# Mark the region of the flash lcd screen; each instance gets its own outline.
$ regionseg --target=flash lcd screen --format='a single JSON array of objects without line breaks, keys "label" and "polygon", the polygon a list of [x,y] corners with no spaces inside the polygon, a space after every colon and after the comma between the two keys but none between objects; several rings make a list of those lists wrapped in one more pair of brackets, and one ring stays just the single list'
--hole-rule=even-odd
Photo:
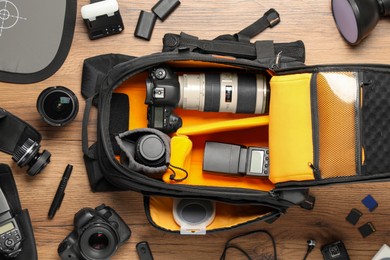
[{"label": "flash lcd screen", "polygon": [[7,232],[15,228],[14,224],[12,222],[8,222],[8,223],[0,227],[0,234],[6,233]]},{"label": "flash lcd screen", "polygon": [[263,165],[264,151],[257,150],[253,150],[251,154],[250,161],[250,167],[249,171],[253,173],[260,173],[260,175],[263,171]]}]

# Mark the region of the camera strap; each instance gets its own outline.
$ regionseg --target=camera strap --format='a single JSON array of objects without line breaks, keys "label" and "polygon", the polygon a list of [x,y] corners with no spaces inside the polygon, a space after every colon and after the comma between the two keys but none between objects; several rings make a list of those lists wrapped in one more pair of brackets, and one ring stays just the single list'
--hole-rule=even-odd
[{"label": "camera strap", "polygon": [[[21,232],[24,238],[22,242],[22,249],[19,255],[18,255],[13,259],[18,260],[22,260],[26,259],[35,260],[37,259],[37,253],[34,235],[30,218],[29,213],[27,209],[22,210],[16,185],[11,170],[9,166],[5,164],[0,164],[0,186],[6,198],[11,210],[15,216],[21,230]],[[4,260],[9,259],[2,255],[0,249],[0,260]]]}]

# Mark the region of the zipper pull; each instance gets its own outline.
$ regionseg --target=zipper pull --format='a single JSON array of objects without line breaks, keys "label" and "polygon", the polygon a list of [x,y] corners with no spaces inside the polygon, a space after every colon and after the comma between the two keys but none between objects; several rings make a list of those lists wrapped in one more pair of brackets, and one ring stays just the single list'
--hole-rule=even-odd
[{"label": "zipper pull", "polygon": [[370,80],[362,80],[360,83],[360,87],[364,89],[365,88],[373,89],[374,85],[373,84],[373,80],[369,79]]},{"label": "zipper pull", "polygon": [[308,165],[313,171],[315,174],[319,173],[319,169],[314,166],[310,161],[308,164]]},{"label": "zipper pull", "polygon": [[282,52],[281,50],[276,56],[275,60],[275,64],[274,64],[270,67],[274,70],[279,68],[280,60]]},{"label": "zipper pull", "polygon": [[271,197],[277,199],[281,198],[280,197],[279,194],[276,193],[275,189],[273,189],[268,192]]}]

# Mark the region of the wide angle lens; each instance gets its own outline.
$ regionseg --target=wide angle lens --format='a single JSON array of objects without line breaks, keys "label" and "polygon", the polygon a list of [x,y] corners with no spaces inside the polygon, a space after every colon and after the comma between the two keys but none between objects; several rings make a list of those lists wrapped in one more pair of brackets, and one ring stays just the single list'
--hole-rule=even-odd
[{"label": "wide angle lens", "polygon": [[44,121],[53,126],[62,126],[67,124],[71,122],[76,116],[78,112],[79,107],[78,100],[75,94],[69,89],[61,86],[55,87],[50,87],[44,90],[39,96],[37,102],[37,109]]}]

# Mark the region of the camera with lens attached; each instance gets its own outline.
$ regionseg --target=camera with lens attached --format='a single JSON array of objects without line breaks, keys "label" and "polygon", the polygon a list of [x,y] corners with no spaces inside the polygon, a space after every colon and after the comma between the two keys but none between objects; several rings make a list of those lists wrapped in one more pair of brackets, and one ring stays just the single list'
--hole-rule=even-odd
[{"label": "camera with lens attached", "polygon": [[115,211],[111,208],[102,204],[94,209],[90,208],[84,208],[75,214],[74,221],[74,229],[60,244],[58,248],[58,253],[61,259],[84,259],[89,260],[102,259],[109,259],[123,243],[129,239],[131,232],[127,225]]},{"label": "camera with lens attached", "polygon": [[270,92],[268,82],[266,76],[262,74],[248,73],[232,73],[228,72],[216,73],[196,73],[190,74],[184,73],[177,76],[168,66],[162,65],[151,70],[150,74],[146,81],[147,91],[145,103],[148,104],[148,127],[155,128],[167,133],[175,132],[182,124],[182,119],[173,114],[173,108],[178,107],[188,110],[195,110],[207,112],[223,112],[253,114],[267,114],[269,109]]}]

